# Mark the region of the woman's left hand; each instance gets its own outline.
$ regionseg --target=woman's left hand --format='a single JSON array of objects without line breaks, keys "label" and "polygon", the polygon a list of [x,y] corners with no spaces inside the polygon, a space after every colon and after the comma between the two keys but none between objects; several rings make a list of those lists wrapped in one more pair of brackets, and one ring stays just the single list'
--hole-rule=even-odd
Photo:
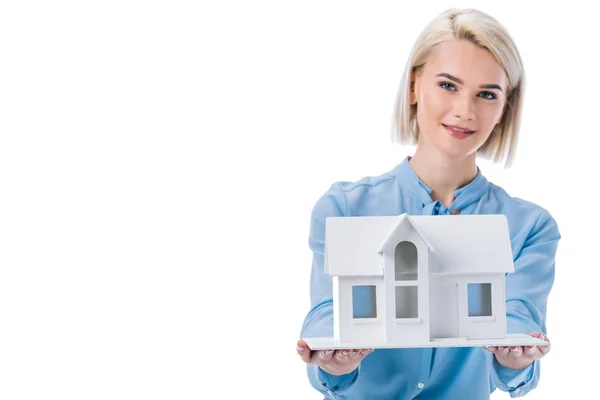
[{"label": "woman's left hand", "polygon": [[530,365],[534,360],[539,359],[546,355],[550,350],[550,341],[547,336],[540,332],[529,333],[529,335],[548,342],[548,346],[496,346],[484,347],[484,349],[493,353],[499,363],[505,367],[517,370],[522,369]]}]

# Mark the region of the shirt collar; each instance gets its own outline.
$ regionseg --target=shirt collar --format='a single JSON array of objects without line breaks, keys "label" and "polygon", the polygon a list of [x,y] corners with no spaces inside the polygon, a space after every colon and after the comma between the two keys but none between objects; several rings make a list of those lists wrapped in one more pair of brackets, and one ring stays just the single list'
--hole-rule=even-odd
[{"label": "shirt collar", "polygon": [[458,209],[462,209],[470,204],[479,200],[488,191],[489,183],[486,178],[482,175],[481,170],[477,166],[477,175],[472,181],[454,191],[455,198],[450,207],[445,207],[439,200],[433,201],[430,196],[432,189],[425,184],[416,174],[408,162],[412,158],[408,155],[396,168],[396,176],[403,189],[408,189],[423,205],[422,215],[449,214]]}]

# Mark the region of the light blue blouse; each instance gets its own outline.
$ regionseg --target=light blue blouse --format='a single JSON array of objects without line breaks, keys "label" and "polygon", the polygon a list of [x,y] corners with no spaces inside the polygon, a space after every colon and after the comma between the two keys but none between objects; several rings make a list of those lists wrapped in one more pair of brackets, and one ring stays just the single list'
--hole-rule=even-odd
[{"label": "light blue blouse", "polygon": [[[335,182],[317,201],[312,211],[309,242],[313,255],[310,288],[311,308],[303,323],[301,337],[333,336],[332,280],[323,270],[325,226],[325,217],[346,216],[395,216],[404,213],[411,215],[445,215],[459,208],[461,214],[504,214],[508,220],[515,271],[506,276],[507,333],[546,332],[546,311],[547,299],[554,281],[555,257],[557,245],[561,237],[556,223],[547,210],[533,203],[509,196],[503,189],[489,182],[479,170],[475,180],[455,191],[455,199],[449,208],[430,198],[431,189],[414,173],[408,157],[390,171],[375,177],[366,177],[356,182]],[[489,399],[490,393],[497,388],[510,393],[511,397],[521,397],[537,386],[540,375],[540,359],[522,370],[507,369],[496,362],[494,355],[480,348],[457,348],[399,349],[377,349],[366,357],[354,372],[340,376],[331,375],[314,365],[307,365],[310,384],[328,399],[440,399],[444,400]]]}]

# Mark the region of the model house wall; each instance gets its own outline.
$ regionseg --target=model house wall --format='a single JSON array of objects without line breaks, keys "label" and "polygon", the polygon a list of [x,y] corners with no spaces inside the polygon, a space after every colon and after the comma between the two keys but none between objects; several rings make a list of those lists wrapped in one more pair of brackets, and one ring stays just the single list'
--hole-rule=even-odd
[{"label": "model house wall", "polygon": [[[506,336],[506,323],[504,290],[504,274],[467,274],[463,275],[441,274],[430,274],[430,306],[431,314],[430,335],[431,339],[448,338],[501,338]],[[482,298],[480,302],[469,301],[469,290],[473,299]]]}]

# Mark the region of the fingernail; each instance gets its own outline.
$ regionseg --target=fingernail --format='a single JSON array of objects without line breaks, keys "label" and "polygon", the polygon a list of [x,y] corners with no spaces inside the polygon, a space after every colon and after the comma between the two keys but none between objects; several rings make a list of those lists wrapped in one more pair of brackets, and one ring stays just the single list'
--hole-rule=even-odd
[{"label": "fingernail", "polygon": [[343,350],[342,353],[343,355],[347,355],[350,353],[346,350]]},{"label": "fingernail", "polygon": [[331,355],[333,351],[334,350],[326,350],[324,351],[325,355]]},{"label": "fingernail", "polygon": [[297,346],[297,350],[300,352],[304,352],[305,350],[305,348],[300,346]]},{"label": "fingernail", "polygon": [[368,352],[371,352],[375,349],[368,349]]}]

